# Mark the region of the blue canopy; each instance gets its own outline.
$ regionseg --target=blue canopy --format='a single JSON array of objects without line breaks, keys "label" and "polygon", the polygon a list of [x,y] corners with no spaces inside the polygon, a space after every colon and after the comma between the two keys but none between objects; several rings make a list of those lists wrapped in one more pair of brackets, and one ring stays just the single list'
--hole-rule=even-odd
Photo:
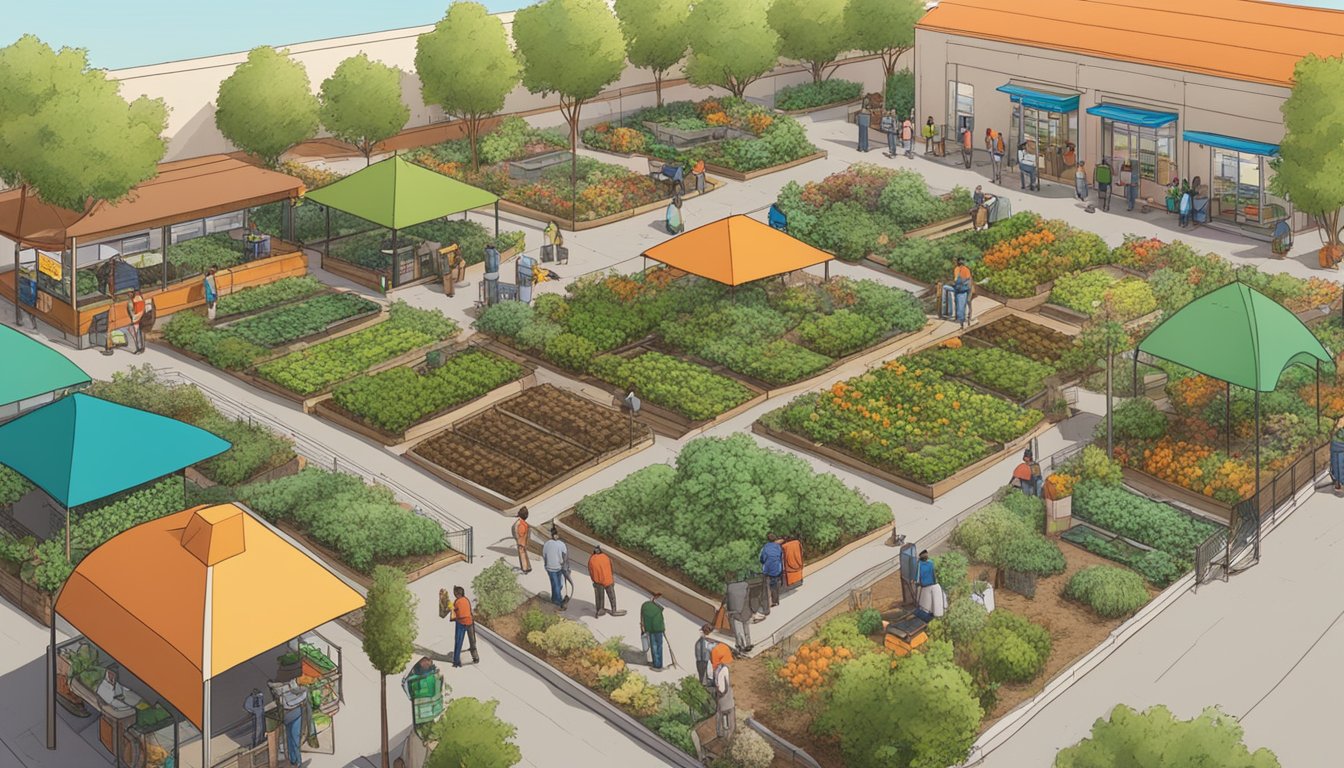
[{"label": "blue canopy", "polygon": [[75,507],[152,481],[231,449],[230,443],[208,432],[169,418],[78,393],[33,410],[0,426],[0,463],[12,468],[65,507]]},{"label": "blue canopy", "polygon": [[1278,145],[1231,137],[1218,134],[1187,130],[1183,132],[1183,137],[1186,142],[1251,154],[1265,156],[1272,156],[1278,154],[1279,149]]},{"label": "blue canopy", "polygon": [[1079,95],[1063,95],[1039,91],[1011,84],[1000,85],[996,90],[1009,95],[1011,100],[1032,108],[1055,112],[1069,112],[1076,111],[1079,106]]},{"label": "blue canopy", "polygon": [[1162,127],[1176,121],[1178,117],[1177,113],[1155,111],[1133,107],[1128,107],[1112,104],[1103,104],[1086,109],[1088,114],[1118,122],[1126,123],[1151,128]]}]

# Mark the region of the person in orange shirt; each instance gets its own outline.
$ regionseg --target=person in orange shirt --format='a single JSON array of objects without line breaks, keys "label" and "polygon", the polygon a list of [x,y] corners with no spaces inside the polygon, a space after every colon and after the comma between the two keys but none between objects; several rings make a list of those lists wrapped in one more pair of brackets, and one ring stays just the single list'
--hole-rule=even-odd
[{"label": "person in orange shirt", "polygon": [[1028,450],[1024,452],[1022,462],[1014,469],[1012,477],[1011,484],[1015,485],[1026,494],[1036,496],[1040,495],[1041,477],[1038,465],[1034,464],[1032,452]]},{"label": "person in orange shirt", "polygon": [[962,130],[962,152],[964,165],[968,169],[972,168],[973,150],[973,140],[970,128],[964,126]]},{"label": "person in orange shirt", "polygon": [[466,598],[464,588],[456,585],[453,589],[454,597],[452,619],[455,623],[455,637],[453,657],[453,668],[461,668],[461,652],[464,638],[469,638],[469,651],[471,655],[473,664],[479,664],[479,658],[476,645],[476,636],[470,601]]},{"label": "person in orange shirt", "polygon": [[801,585],[804,577],[804,562],[800,534],[796,533],[786,538],[782,544],[784,571],[784,589],[792,589]]},{"label": "person in orange shirt", "polygon": [[614,575],[610,558],[598,544],[594,549],[588,563],[588,570],[593,583],[595,598],[595,615],[599,617],[605,612],[604,604],[604,596],[610,604],[610,614],[614,616],[624,615],[617,608],[614,587]]},{"label": "person in orange shirt", "polygon": [[516,543],[520,570],[524,574],[531,573],[530,561],[526,546],[530,529],[528,521],[529,513],[526,505],[517,511],[517,518],[512,527],[512,534]]},{"label": "person in orange shirt", "polygon": [[697,193],[704,194],[706,190],[706,174],[705,163],[703,158],[697,160],[693,166],[692,173],[694,183]]}]

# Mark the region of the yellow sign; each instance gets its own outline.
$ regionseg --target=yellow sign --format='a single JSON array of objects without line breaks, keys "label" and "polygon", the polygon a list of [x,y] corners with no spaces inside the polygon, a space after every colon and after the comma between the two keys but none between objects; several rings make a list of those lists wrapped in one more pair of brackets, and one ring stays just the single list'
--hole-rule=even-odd
[{"label": "yellow sign", "polygon": [[38,267],[39,271],[55,280],[62,280],[62,263],[57,260],[38,252]]}]

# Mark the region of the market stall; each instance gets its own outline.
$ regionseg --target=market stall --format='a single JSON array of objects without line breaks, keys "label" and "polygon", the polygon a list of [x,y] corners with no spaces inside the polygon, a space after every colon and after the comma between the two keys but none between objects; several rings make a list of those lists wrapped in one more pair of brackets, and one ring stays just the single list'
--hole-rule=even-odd
[{"label": "market stall", "polygon": [[194,507],[135,527],[104,543],[79,564],[56,600],[57,621],[70,628],[70,638],[60,643],[53,623],[49,667],[47,748],[56,749],[57,714],[79,737],[102,744],[115,764],[137,768],[277,765],[288,750],[334,752],[334,716],[341,706],[341,651],[314,629],[364,605],[359,593],[314,557],[239,504]]},{"label": "market stall", "polygon": [[5,362],[6,373],[0,380],[0,421],[14,417],[20,413],[50,402],[66,392],[89,383],[91,378],[69,359],[56,350],[8,326],[0,326],[0,359]]},{"label": "market stall", "polygon": [[685,232],[644,252],[645,258],[730,286],[736,286],[774,276],[783,275],[820,264],[825,265],[825,276],[829,279],[829,263],[834,257],[830,254],[807,244],[778,229],[744,215],[733,215]]},{"label": "market stall", "polygon": [[125,298],[136,288],[154,303],[158,317],[205,303],[201,276],[210,265],[218,268],[217,285],[224,292],[307,272],[306,257],[297,246],[255,232],[247,221],[247,208],[274,202],[298,200],[305,192],[301,180],[252,164],[239,154],[210,156],[159,164],[156,177],[136,187],[121,202],[96,204],[86,212],[69,211],[43,202],[34,192],[17,189],[0,192],[0,235],[15,242],[13,264],[0,272],[0,293],[16,303],[16,322],[26,313],[57,328],[67,340],[80,347],[103,344],[110,331],[128,324]]}]

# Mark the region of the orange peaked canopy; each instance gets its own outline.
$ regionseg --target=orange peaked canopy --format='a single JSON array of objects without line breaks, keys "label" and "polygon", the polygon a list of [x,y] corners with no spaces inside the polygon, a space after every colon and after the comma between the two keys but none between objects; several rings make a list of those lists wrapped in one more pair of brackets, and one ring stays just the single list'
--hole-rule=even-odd
[{"label": "orange peaked canopy", "polygon": [[675,268],[728,285],[734,286],[802,269],[829,261],[833,256],[772,227],[743,215],[735,215],[688,231],[644,252],[644,256]]},{"label": "orange peaked canopy", "polygon": [[72,626],[174,705],[200,729],[205,681],[327,622],[363,606],[363,598],[323,565],[285,540],[251,512],[235,504],[196,507],[131,528],[95,549],[78,565],[60,593],[55,608]]}]

